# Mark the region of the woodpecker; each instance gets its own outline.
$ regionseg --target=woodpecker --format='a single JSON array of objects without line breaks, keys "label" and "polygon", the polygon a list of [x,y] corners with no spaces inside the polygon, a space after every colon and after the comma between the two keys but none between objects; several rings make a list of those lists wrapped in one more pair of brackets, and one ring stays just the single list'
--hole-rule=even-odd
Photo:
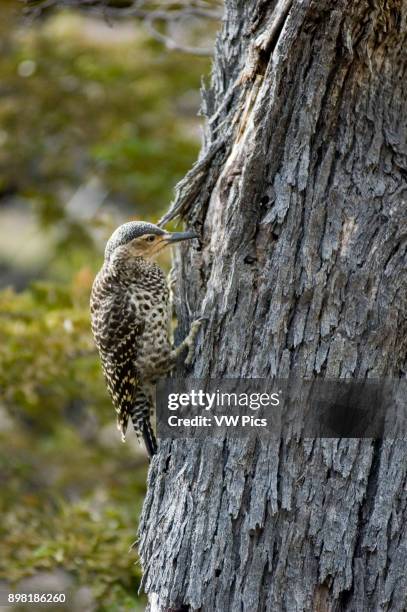
[{"label": "woodpecker", "polygon": [[117,413],[117,423],[124,442],[129,418],[136,431],[143,439],[150,458],[156,453],[157,445],[150,419],[155,404],[154,387],[157,379],[170,371],[174,366],[179,355],[187,349],[185,363],[190,364],[193,358],[195,339],[201,325],[202,319],[194,321],[186,338],[177,348],[173,348],[170,338],[171,315],[168,289],[164,273],[153,259],[164,248],[180,241],[191,240],[197,237],[193,231],[170,233],[150,223],[140,222],[130,222],[122,225],[113,233],[106,245],[104,263],[97,275],[93,284],[90,301],[92,330],[99,353],[108,390]]}]

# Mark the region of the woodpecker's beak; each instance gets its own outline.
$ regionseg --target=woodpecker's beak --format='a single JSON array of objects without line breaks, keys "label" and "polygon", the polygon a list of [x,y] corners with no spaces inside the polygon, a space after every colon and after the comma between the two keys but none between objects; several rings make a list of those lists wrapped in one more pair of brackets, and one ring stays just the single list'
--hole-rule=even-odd
[{"label": "woodpecker's beak", "polygon": [[169,244],[174,243],[181,241],[195,239],[193,238],[198,238],[198,236],[195,232],[191,231],[187,231],[185,232],[181,232],[169,233],[164,236],[164,241]]}]

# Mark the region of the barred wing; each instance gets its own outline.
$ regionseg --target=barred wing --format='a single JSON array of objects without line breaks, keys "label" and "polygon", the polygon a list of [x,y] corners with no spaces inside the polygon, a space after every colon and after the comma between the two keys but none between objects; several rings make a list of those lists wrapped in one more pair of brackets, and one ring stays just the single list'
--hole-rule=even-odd
[{"label": "barred wing", "polygon": [[115,299],[105,300],[102,308],[97,308],[94,301],[92,312],[92,328],[100,355],[107,386],[115,408],[118,414],[118,426],[124,439],[129,417],[134,409],[135,398],[140,382],[137,370],[134,365],[140,345],[140,338],[144,330],[145,324],[136,311],[135,306],[130,299],[124,300],[115,296]]}]

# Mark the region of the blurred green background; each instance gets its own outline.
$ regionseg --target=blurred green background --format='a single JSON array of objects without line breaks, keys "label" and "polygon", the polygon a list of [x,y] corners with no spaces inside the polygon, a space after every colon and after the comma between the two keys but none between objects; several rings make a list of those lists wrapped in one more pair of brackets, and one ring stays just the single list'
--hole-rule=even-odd
[{"label": "blurred green background", "polygon": [[[209,74],[210,59],[169,52],[146,32],[142,24],[130,18],[110,25],[102,18],[72,11],[53,12],[33,21],[22,19],[22,4],[2,1],[0,27],[0,367],[1,589],[12,585],[24,590],[51,588],[69,592],[71,610],[144,610],[145,600],[137,596],[140,574],[136,550],[130,548],[136,538],[137,524],[144,494],[147,463],[144,451],[130,431],[127,443],[122,445],[90,333],[88,303],[93,276],[102,263],[103,244],[115,226],[131,218],[155,221],[169,205],[175,185],[196,159],[200,141],[200,122],[197,117],[201,76]],[[213,38],[215,23],[207,24],[209,38]]]}]

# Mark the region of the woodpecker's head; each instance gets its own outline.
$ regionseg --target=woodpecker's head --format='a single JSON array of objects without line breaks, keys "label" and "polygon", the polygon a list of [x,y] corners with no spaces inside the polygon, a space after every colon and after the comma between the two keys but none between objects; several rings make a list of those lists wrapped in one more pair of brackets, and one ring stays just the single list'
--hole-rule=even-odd
[{"label": "woodpecker's head", "polygon": [[124,224],[118,227],[112,235],[107,243],[105,251],[105,261],[109,262],[112,256],[118,249],[131,257],[142,257],[145,259],[151,259],[164,248],[177,242],[185,240],[189,240],[197,237],[196,233],[191,231],[170,233],[151,223],[133,221]]}]

